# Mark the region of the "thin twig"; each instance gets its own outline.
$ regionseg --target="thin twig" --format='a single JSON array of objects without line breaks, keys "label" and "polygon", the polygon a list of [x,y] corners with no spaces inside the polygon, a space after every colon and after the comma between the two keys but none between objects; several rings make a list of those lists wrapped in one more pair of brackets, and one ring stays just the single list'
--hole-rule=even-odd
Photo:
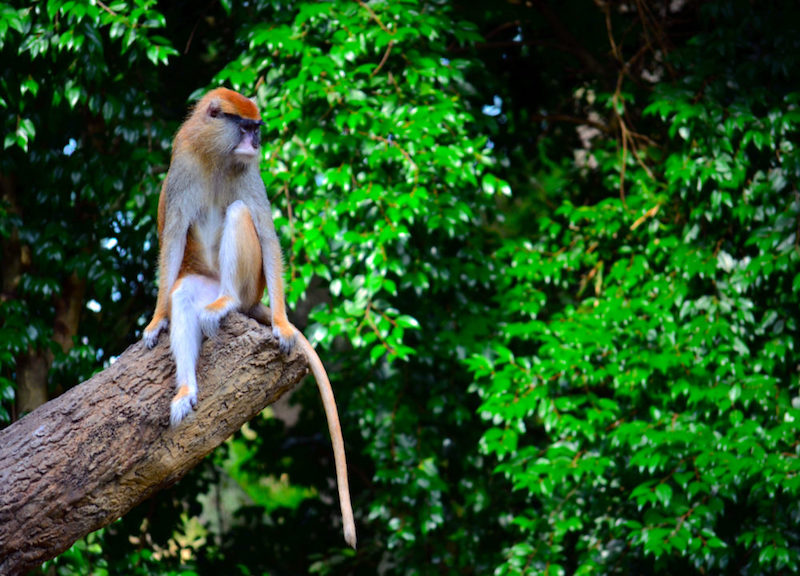
[{"label": "thin twig", "polygon": [[116,13],[107,6],[100,0],[97,0],[97,3],[103,10],[116,17],[119,15]]},{"label": "thin twig", "polygon": [[184,53],[184,55],[188,54],[194,36],[196,31],[199,24],[199,20],[197,20],[191,31],[190,35],[185,46]]},{"label": "thin twig", "polygon": [[380,27],[383,31],[389,34],[393,34],[381,21],[373,10],[366,3],[361,0],[357,0],[358,4],[369,12],[370,16]]},{"label": "thin twig", "polygon": [[388,44],[387,48],[381,60],[377,66],[370,75],[372,77],[376,75],[381,69],[387,60],[391,52],[393,45],[393,40],[390,40]]}]

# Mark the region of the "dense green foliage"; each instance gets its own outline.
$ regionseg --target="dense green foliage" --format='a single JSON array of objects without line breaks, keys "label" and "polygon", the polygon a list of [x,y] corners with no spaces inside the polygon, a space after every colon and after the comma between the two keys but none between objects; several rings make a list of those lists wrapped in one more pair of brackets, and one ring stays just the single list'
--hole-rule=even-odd
[{"label": "dense green foliage", "polygon": [[[38,349],[54,353],[54,363],[48,383],[51,391],[62,390],[79,382],[130,340],[132,318],[139,317],[148,305],[141,298],[145,277],[152,277],[155,254],[154,205],[158,182],[154,167],[163,162],[170,132],[153,120],[154,112],[141,90],[157,87],[154,66],[176,52],[154,33],[165,24],[163,16],[151,9],[152,1],[112,14],[93,4],[48,2],[20,9],[0,4],[0,56],[4,63],[0,76],[0,105],[5,111],[2,122],[4,149],[0,162],[3,179],[0,209],[0,236],[3,240],[3,296],[0,301],[0,394],[0,425],[10,422],[15,371],[21,361]],[[70,350],[64,350],[53,341],[67,331],[62,318],[73,296],[83,308],[89,301],[95,313],[81,314],[81,336]]]},{"label": "dense green foliage", "polygon": [[527,505],[513,514],[520,532],[500,573],[542,572],[588,574],[599,572],[760,573],[798,570],[797,496],[800,485],[797,445],[797,321],[799,201],[794,183],[800,176],[800,156],[794,143],[800,120],[792,79],[798,71],[790,54],[799,48],[795,32],[774,27],[780,12],[750,13],[739,8],[705,7],[713,23],[670,57],[676,80],[657,84],[644,95],[625,77],[614,94],[596,95],[597,116],[616,118],[623,138],[631,123],[649,123],[646,140],[628,139],[628,152],[600,137],[587,148],[591,170],[565,161],[560,179],[568,186],[596,186],[592,203],[567,195],[554,210],[540,217],[537,237],[509,240],[496,255],[506,273],[498,276],[498,305],[507,307],[490,354],[472,357],[471,364],[481,382],[482,416],[493,424],[482,438],[482,448],[500,459],[498,471],[527,496]]},{"label": "dense green foliage", "polygon": [[[0,74],[0,106],[6,108],[0,222],[4,267],[0,317],[0,423],[11,421],[20,368],[37,348],[52,350],[51,391],[76,384],[138,336],[153,302],[154,208],[172,133],[184,112],[186,98],[220,82],[256,96],[265,118],[263,175],[286,252],[288,297],[332,371],[347,441],[360,544],[357,552],[342,549],[325,428],[315,388],[306,386],[294,395],[300,419],[288,427],[267,410],[186,479],[50,563],[58,574],[298,574],[779,574],[800,570],[798,384],[800,177],[799,9],[791,3],[697,2],[537,2],[472,6],[446,2],[257,2],[189,8],[140,0],[129,3],[46,2],[31,7],[0,5],[0,54],[9,65]],[[77,285],[83,309],[71,349],[57,341],[59,310]],[[19,280],[10,282],[9,264],[18,253]]]}]

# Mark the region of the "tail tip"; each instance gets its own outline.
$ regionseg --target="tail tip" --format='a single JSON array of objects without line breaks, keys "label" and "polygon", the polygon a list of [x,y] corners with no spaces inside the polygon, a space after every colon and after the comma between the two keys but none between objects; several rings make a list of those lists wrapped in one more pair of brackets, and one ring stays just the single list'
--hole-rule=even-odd
[{"label": "tail tip", "polygon": [[354,549],[357,549],[356,543],[357,545],[356,533],[354,525],[351,524],[344,527],[344,537],[347,544]]}]

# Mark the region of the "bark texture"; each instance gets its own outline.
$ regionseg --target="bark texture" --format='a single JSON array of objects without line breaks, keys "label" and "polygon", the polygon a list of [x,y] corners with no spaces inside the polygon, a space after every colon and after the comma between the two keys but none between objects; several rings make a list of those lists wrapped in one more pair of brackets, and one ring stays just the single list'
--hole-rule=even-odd
[{"label": "bark texture", "polygon": [[296,351],[287,357],[280,352],[268,328],[240,314],[232,314],[223,322],[218,339],[204,341],[198,368],[199,394],[197,410],[175,429],[169,427],[169,405],[174,389],[174,366],[165,334],[152,351],[139,342],[130,347],[105,371],[38,408],[0,433],[0,576],[20,574],[67,549],[77,539],[114,521],[146,498],[177,481],[226,438],[300,381],[307,372],[305,358]]}]

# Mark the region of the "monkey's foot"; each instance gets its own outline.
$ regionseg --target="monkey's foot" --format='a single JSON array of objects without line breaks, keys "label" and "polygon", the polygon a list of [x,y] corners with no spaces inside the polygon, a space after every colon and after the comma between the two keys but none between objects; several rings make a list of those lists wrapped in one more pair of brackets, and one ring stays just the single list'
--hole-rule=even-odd
[{"label": "monkey's foot", "polygon": [[227,314],[236,309],[236,302],[229,296],[221,296],[214,301],[203,308],[199,316],[200,327],[204,335],[209,338],[214,338],[217,334],[220,322]]},{"label": "monkey's foot", "polygon": [[190,390],[189,385],[181,385],[171,403],[170,410],[170,423],[172,427],[177,427],[184,418],[191,412],[197,403],[197,394],[196,390]]},{"label": "monkey's foot", "polygon": [[281,351],[285,354],[289,354],[294,347],[297,338],[296,333],[296,328],[290,324],[276,324],[273,325],[273,336],[278,340]]},{"label": "monkey's foot", "polygon": [[169,323],[167,319],[162,319],[154,325],[152,322],[144,329],[142,338],[148,349],[152,349],[157,344],[160,333],[167,329]]}]

